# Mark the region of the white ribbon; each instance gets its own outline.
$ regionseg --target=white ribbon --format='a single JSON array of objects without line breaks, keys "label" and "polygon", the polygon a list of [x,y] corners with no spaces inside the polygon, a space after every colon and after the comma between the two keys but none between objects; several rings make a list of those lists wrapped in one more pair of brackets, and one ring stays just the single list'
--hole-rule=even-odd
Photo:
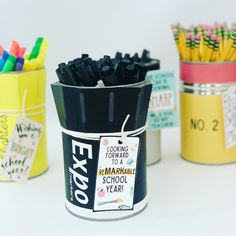
[{"label": "white ribbon", "polygon": [[[27,95],[28,91],[26,89],[24,92],[22,104],[22,109],[16,110],[18,109],[6,110],[0,110],[0,114],[9,116],[18,117],[20,115],[21,115],[25,118],[27,116],[32,116],[40,114],[45,113],[45,104],[40,104],[35,106],[27,107],[26,109],[26,103]],[[30,111],[35,110],[40,108],[43,108],[39,111],[35,112],[31,112],[25,113],[28,111]]]},{"label": "white ribbon", "polygon": [[124,131],[124,128],[130,116],[129,114],[128,114],[125,119],[121,128],[121,130],[120,132],[104,133],[89,133],[74,131],[66,129],[62,127],[61,128],[61,129],[63,133],[74,137],[83,139],[88,140],[101,140],[99,139],[103,136],[120,136],[121,138],[121,140],[123,140],[128,136],[137,136],[142,133],[147,129],[147,124],[135,130],[129,131]]}]

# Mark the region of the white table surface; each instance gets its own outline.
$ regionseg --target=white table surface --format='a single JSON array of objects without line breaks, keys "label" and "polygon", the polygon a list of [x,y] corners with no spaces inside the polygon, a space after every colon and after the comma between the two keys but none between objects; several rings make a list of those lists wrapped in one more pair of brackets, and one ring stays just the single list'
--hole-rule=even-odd
[{"label": "white table surface", "polygon": [[164,130],[162,134],[162,161],[155,165],[148,167],[148,187],[149,203],[147,207],[144,211],[137,215],[128,219],[110,222],[97,222],[84,220],[76,217],[68,213],[64,206],[64,187],[63,164],[61,137],[58,122],[52,124],[48,123],[48,145],[49,163],[50,167],[47,173],[39,177],[32,179],[24,184],[10,183],[0,183],[0,236],[45,236],[50,235],[54,236],[89,235],[104,236],[108,235],[133,236],[139,235],[182,236],[209,236],[213,235],[232,236],[236,236],[236,165],[208,166],[190,163],[183,160],[178,156],[179,148],[179,128]]}]

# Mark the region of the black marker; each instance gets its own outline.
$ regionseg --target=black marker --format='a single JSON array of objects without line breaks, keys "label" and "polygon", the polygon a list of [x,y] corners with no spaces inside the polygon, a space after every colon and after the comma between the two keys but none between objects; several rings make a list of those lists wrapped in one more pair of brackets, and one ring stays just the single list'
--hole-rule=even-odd
[{"label": "black marker", "polygon": [[140,82],[144,80],[145,80],[146,74],[147,74],[147,70],[146,66],[142,63],[138,63],[134,65],[136,66],[134,67],[138,68],[139,72],[139,78],[138,82]]},{"label": "black marker", "polygon": [[155,70],[159,70],[160,68],[160,61],[155,59],[150,59],[150,61],[145,63],[144,65],[145,65],[148,71]]},{"label": "black marker", "polygon": [[127,84],[137,83],[139,80],[139,69],[137,67],[136,68],[134,64],[130,64],[129,66],[128,64],[124,70],[124,74],[125,82]]},{"label": "black marker", "polygon": [[118,81],[115,71],[115,69],[110,66],[104,66],[101,71],[100,75],[104,84],[104,85],[109,86],[114,86],[118,85]]},{"label": "black marker", "polygon": [[90,66],[92,70],[93,74],[92,77],[95,78],[93,79],[97,81],[100,80],[99,73],[99,64],[96,60],[92,60],[90,63]]},{"label": "black marker", "polygon": [[83,59],[90,57],[89,56],[89,54],[82,54],[81,57]]},{"label": "black marker", "polygon": [[140,61],[140,59],[138,53],[135,53],[132,58],[133,63],[136,63]]},{"label": "black marker", "polygon": [[64,63],[62,63],[58,65],[59,69],[59,71],[56,71],[60,73],[60,77],[62,82],[64,81],[65,84],[72,85],[77,85],[76,81],[73,76],[70,70],[66,64]]},{"label": "black marker", "polygon": [[118,52],[116,52],[115,59],[116,62],[120,61],[121,59],[122,61],[122,53]]},{"label": "black marker", "polygon": [[91,65],[81,64],[77,66],[77,72],[76,72],[82,85],[85,86],[96,86],[97,84],[97,80],[96,82],[94,78],[93,77],[93,72],[90,66]]},{"label": "black marker", "polygon": [[149,51],[148,51],[145,49],[144,49],[141,57],[141,61],[144,63],[148,62],[150,59],[149,53],[150,55]]},{"label": "black marker", "polygon": [[115,72],[118,79],[118,81],[120,85],[124,85],[125,84],[124,71],[125,67],[130,64],[131,64],[131,61],[127,59],[123,59],[116,65]]},{"label": "black marker", "polygon": [[130,54],[126,53],[124,56],[124,59],[126,59],[130,60]]},{"label": "black marker", "polygon": [[109,57],[111,56],[105,55],[104,55],[101,65],[102,65],[101,69],[103,66],[107,66],[110,65],[111,58]]},{"label": "black marker", "polygon": [[80,80],[76,72],[77,72],[77,66],[75,60],[71,61],[69,61],[68,64],[69,69],[71,72],[73,77],[76,82],[76,83],[79,87],[81,84]]}]

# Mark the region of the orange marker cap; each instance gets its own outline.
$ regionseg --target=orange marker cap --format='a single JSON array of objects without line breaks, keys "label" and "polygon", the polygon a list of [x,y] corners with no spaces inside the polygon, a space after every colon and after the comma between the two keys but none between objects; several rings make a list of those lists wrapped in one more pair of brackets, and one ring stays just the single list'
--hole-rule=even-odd
[{"label": "orange marker cap", "polygon": [[18,57],[18,53],[19,53],[20,46],[17,41],[13,40],[11,44],[10,53],[10,54],[16,56],[14,57]]}]

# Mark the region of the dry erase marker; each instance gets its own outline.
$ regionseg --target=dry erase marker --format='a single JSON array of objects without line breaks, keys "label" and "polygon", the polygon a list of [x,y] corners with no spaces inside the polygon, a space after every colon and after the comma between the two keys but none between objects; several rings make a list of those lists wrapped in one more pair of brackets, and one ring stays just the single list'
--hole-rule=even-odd
[{"label": "dry erase marker", "polygon": [[122,58],[122,53],[118,52],[116,52],[115,59],[115,61],[120,61]]},{"label": "dry erase marker", "polygon": [[116,76],[114,68],[113,68],[109,66],[104,66],[101,71],[100,75],[102,78],[102,82],[103,80],[104,85],[109,86],[114,86],[118,85],[118,80]]},{"label": "dry erase marker", "polygon": [[89,65],[82,64],[77,67],[78,68],[77,75],[79,76],[81,83],[85,86],[95,86],[97,85],[97,81],[92,77],[93,73],[92,69],[90,65]]},{"label": "dry erase marker", "polygon": [[132,65],[127,65],[125,69],[124,70],[124,75],[126,83],[127,84],[137,83],[139,79],[139,72],[137,66],[136,68],[134,64],[130,64]]},{"label": "dry erase marker", "polygon": [[12,55],[9,55],[7,60],[6,61],[2,70],[2,72],[10,72],[14,70],[16,59],[16,57]]},{"label": "dry erase marker", "polygon": [[59,79],[60,77],[60,82],[63,83],[65,83],[66,80],[68,83],[68,85],[77,85],[76,81],[73,76],[71,72],[65,63],[62,63],[58,65],[59,69],[56,73],[60,75]]},{"label": "dry erase marker", "polygon": [[132,58],[133,62],[135,63],[139,62],[139,58],[138,53],[135,53]]}]

